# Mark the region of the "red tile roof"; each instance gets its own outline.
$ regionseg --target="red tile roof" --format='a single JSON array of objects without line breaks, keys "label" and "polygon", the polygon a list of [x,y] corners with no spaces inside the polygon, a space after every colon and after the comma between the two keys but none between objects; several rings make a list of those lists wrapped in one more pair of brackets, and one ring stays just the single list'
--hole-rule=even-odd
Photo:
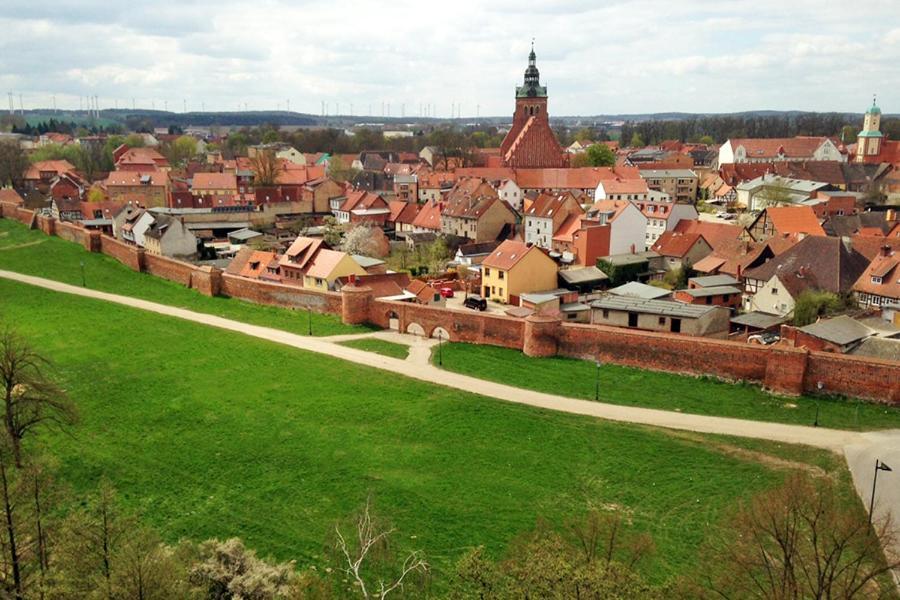
[{"label": "red tile roof", "polygon": [[419,229],[424,229],[438,231],[442,229],[441,203],[437,202],[430,202],[423,205],[414,219],[412,223],[413,227]]},{"label": "red tile roof", "polygon": [[680,258],[684,256],[700,241],[706,241],[703,235],[699,233],[683,233],[675,231],[665,231],[658,239],[651,249],[663,256],[676,257]]},{"label": "red tile roof", "polygon": [[818,220],[812,208],[808,206],[789,206],[785,207],[769,207],[765,209],[769,219],[776,231],[783,236],[801,234],[820,236],[826,235]]},{"label": "red tile roof", "polygon": [[25,179],[38,180],[42,172],[53,172],[57,175],[76,171],[76,167],[66,160],[48,160],[46,161],[39,161],[31,164],[24,175]]},{"label": "red tile roof", "polygon": [[714,250],[732,241],[739,239],[745,229],[737,225],[710,222],[695,220],[682,219],[675,226],[674,231],[682,233],[698,233],[702,235]]},{"label": "red tile roof", "polygon": [[775,158],[782,154],[787,157],[796,159],[811,158],[815,152],[828,138],[826,137],[799,136],[790,138],[739,138],[729,140],[735,151],[739,146],[743,146],[747,153],[747,157],[751,159],[757,159]]},{"label": "red tile roof", "polygon": [[520,241],[510,240],[506,240],[499,245],[489,256],[485,258],[482,264],[483,267],[495,268],[506,271],[510,270],[517,264],[530,252],[542,252],[539,248],[535,246],[528,245]]},{"label": "red tile roof", "polygon": [[230,190],[237,191],[237,179],[235,173],[215,173],[199,172],[194,174],[192,181],[192,190]]}]

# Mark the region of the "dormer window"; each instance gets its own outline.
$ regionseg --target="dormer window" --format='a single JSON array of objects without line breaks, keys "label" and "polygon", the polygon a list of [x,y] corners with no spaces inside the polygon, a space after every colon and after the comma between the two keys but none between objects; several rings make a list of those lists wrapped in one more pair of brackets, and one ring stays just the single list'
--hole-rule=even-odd
[{"label": "dormer window", "polygon": [[874,284],[882,284],[883,280],[882,277],[873,275],[871,278],[871,282]]}]

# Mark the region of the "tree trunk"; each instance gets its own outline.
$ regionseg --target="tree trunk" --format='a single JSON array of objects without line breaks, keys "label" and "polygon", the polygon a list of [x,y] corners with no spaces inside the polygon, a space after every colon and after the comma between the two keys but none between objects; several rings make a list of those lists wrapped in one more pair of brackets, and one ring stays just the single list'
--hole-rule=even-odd
[{"label": "tree trunk", "polygon": [[0,482],[2,485],[5,519],[9,544],[9,551],[11,564],[13,573],[14,597],[17,600],[23,600],[21,575],[19,561],[19,557],[17,547],[12,504],[10,500],[9,489],[5,459],[1,451],[0,453]]},{"label": "tree trunk", "polygon": [[48,567],[47,560],[45,537],[42,520],[42,509],[40,497],[40,491],[39,476],[35,473],[34,486],[35,516],[38,553],[40,572],[40,598],[44,599],[44,583],[46,579],[46,572]]},{"label": "tree trunk", "polygon": [[12,391],[15,386],[15,381],[5,381],[7,387],[5,394],[5,427],[11,444],[15,465],[17,469],[22,469],[21,456],[20,441],[16,433],[13,418],[13,406]]}]

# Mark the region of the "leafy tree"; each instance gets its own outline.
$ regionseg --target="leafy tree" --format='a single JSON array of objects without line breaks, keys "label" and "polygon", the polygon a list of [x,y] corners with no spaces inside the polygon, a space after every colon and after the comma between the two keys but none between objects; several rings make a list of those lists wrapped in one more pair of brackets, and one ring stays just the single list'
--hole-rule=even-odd
[{"label": "leafy tree", "polygon": [[29,164],[27,156],[16,141],[2,140],[0,143],[0,187],[18,187],[21,183]]},{"label": "leafy tree", "polygon": [[136,148],[145,146],[145,142],[143,136],[136,134],[131,134],[125,137],[124,142],[129,148]]},{"label": "leafy tree", "polygon": [[324,241],[330,246],[335,247],[340,244],[343,234],[343,229],[335,217],[328,215],[323,220],[324,227],[323,236]]},{"label": "leafy tree", "polygon": [[822,290],[806,289],[796,298],[793,314],[793,325],[800,327],[813,323],[820,317],[837,311],[841,309],[843,304],[840,298],[835,294]]},{"label": "leafy tree", "polygon": [[633,148],[638,148],[646,146],[644,139],[640,133],[635,132],[631,137],[629,142],[629,146]]},{"label": "leafy tree", "polygon": [[341,157],[337,156],[333,156],[328,160],[327,171],[329,176],[337,182],[342,183],[353,180],[358,175],[360,171],[351,167],[346,165]]},{"label": "leafy tree", "polygon": [[181,165],[197,155],[197,141],[193,137],[182,135],[175,140],[162,146],[162,152],[172,165]]},{"label": "leafy tree", "polygon": [[615,153],[605,144],[595,144],[588,147],[584,154],[587,157],[588,165],[594,167],[610,167],[615,165],[616,159]]},{"label": "leafy tree", "polygon": [[88,190],[87,197],[87,202],[101,202],[106,200],[106,195],[101,187],[92,187]]}]

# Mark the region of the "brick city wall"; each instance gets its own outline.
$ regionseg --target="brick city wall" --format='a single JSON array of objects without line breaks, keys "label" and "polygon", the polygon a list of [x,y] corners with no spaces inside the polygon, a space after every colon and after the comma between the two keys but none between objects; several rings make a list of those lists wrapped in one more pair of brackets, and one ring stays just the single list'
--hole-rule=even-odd
[{"label": "brick city wall", "polygon": [[198,268],[195,265],[166,257],[151,254],[144,252],[144,271],[152,275],[176,282],[187,287],[191,286],[193,272]]},{"label": "brick city wall", "polygon": [[415,330],[432,337],[440,327],[451,341],[493,345],[523,350],[537,356],[554,354],[602,361],[648,369],[720,377],[724,379],[756,382],[774,391],[790,394],[816,391],[821,380],[824,392],[859,397],[883,402],[900,403],[900,365],[891,362],[787,347],[767,347],[727,341],[591,325],[561,323],[541,317],[525,320],[474,311],[451,311],[437,307],[374,299],[366,288],[346,289],[344,293],[322,292],[244,278],[207,267],[200,267],[167,258],[147,255],[141,249],[103,235],[45,217],[35,217],[34,212],[9,203],[0,203],[0,214],[83,245],[90,250],[111,256],[135,271],[145,271],[197,289],[207,295],[224,295],[266,305],[313,310],[340,315],[347,322],[368,322],[384,328],[396,327],[401,331]]},{"label": "brick city wall", "polygon": [[426,336],[433,337],[438,326],[444,330],[451,341],[484,344],[521,349],[524,342],[524,321],[516,318],[473,311],[468,312],[450,311],[442,308],[395,301],[375,300],[369,304],[369,314],[368,321],[385,329],[390,328],[392,318],[396,318],[396,326],[399,331],[408,332],[411,327],[415,330],[421,329]]},{"label": "brick city wall", "polygon": [[818,392],[818,382],[823,382],[823,393],[838,394],[863,398],[896,404],[900,404],[900,367],[898,363],[878,359],[850,356],[825,352],[810,352],[808,359],[803,385],[804,390],[808,392]]},{"label": "brick city wall", "polygon": [[221,277],[220,293],[225,296],[237,298],[261,304],[298,309],[305,309],[309,308],[317,312],[341,314],[341,294],[333,292],[323,292],[270,282],[259,281],[225,273]]}]

